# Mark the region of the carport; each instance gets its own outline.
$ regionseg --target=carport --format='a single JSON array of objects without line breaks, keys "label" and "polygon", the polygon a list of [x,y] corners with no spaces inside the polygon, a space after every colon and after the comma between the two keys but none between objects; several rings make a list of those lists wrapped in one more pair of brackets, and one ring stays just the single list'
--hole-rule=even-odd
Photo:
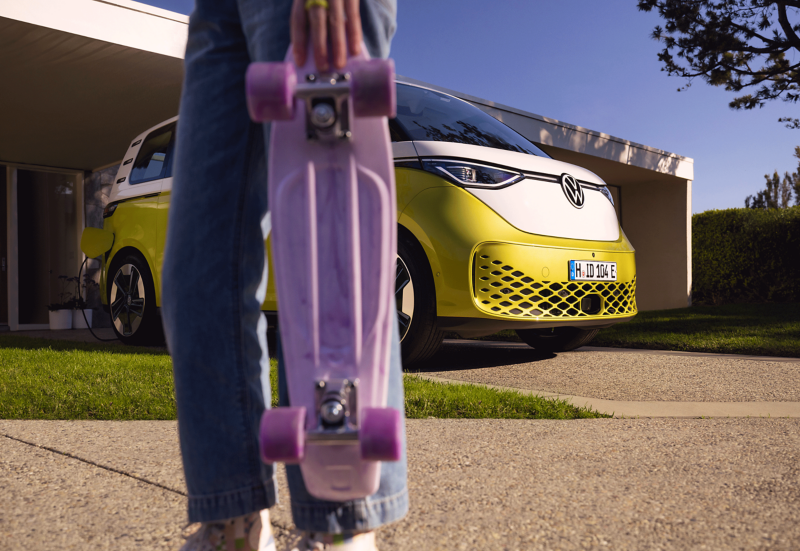
[{"label": "carport", "polygon": [[0,103],[3,107],[0,123],[0,180],[1,196],[0,245],[2,260],[0,276],[0,325],[7,325],[11,330],[49,327],[46,304],[59,301],[59,275],[75,275],[83,258],[77,245],[84,225],[97,225],[115,167],[133,135],[177,113],[182,77],[182,61],[187,34],[188,17],[126,0],[0,0]]},{"label": "carport", "polygon": [[[120,159],[131,137],[177,113],[188,22],[185,16],[127,0],[0,0],[0,106],[0,190],[0,234],[0,324],[13,330],[47,328],[47,303],[58,301],[60,275],[75,275],[83,258],[77,246],[83,227],[102,225],[101,213]],[[639,305],[642,310],[682,307],[691,303],[691,191],[693,160],[456,92],[421,83],[468,100],[534,141],[555,158],[587,167],[613,186],[622,227],[637,248]]]}]

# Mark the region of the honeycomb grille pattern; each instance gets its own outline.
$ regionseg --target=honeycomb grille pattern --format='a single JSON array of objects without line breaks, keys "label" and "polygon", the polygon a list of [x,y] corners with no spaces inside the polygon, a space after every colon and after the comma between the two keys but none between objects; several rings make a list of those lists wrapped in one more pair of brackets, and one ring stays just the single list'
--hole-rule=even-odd
[{"label": "honeycomb grille pattern", "polygon": [[[537,280],[498,259],[494,259],[485,254],[475,257],[475,282],[474,293],[480,308],[488,313],[518,318],[575,318],[631,315],[637,312],[635,297],[636,278],[628,282],[560,282]],[[604,298],[599,312],[589,314],[581,311],[581,299],[588,295],[598,295]]]}]

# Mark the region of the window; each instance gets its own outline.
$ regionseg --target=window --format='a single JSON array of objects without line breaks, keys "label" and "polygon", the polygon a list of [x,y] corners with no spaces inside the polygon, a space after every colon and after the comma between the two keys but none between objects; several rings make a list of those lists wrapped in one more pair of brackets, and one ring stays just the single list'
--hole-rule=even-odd
[{"label": "window", "polygon": [[397,116],[394,120],[405,135],[416,141],[440,141],[469,144],[500,149],[546,157],[550,157],[527,139],[499,121],[471,104],[448,95],[408,85],[397,84]]},{"label": "window", "polygon": [[131,171],[129,180],[131,184],[136,184],[167,177],[169,168],[168,163],[172,148],[176,124],[172,123],[154,131],[145,139],[139,151]]},{"label": "window", "polygon": [[409,141],[409,139],[395,119],[389,119],[389,126],[391,142],[400,142]]}]

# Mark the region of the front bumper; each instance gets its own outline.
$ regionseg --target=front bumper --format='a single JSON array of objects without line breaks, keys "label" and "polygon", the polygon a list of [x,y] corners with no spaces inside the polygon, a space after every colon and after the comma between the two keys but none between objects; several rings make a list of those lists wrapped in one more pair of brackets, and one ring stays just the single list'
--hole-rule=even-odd
[{"label": "front bumper", "polygon": [[[428,258],[436,287],[438,326],[466,337],[488,335],[503,329],[521,329],[569,326],[592,328],[606,327],[629,320],[637,313],[635,251],[622,231],[617,241],[590,241],[529,234],[516,229],[495,212],[463,189],[447,186],[420,192],[401,214],[400,222],[418,238]],[[569,282],[569,260],[589,260],[617,262],[617,282]],[[587,295],[594,295],[593,308],[583,308],[581,302]]]},{"label": "front bumper", "polygon": [[477,308],[487,314],[529,321],[562,320],[607,320],[630,317],[637,313],[635,294],[636,280],[633,254],[602,251],[591,252],[590,260],[613,262],[617,263],[617,282],[569,281],[568,264],[570,260],[587,260],[588,251],[569,250],[501,243],[484,243],[479,246],[473,256],[473,299]]}]

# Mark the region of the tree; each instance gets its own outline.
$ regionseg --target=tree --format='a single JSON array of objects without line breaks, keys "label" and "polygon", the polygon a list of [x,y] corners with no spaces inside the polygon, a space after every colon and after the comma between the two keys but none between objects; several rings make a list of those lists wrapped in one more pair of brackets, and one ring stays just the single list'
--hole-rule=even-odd
[{"label": "tree", "polygon": [[[793,194],[795,199],[795,204],[800,206],[800,164],[799,162],[798,169],[793,173],[785,172],[783,179],[780,179],[777,169],[772,176],[765,175],[766,184],[766,188],[758,192],[755,196],[751,195],[745,199],[745,207],[756,209],[771,209],[786,208],[790,206],[790,202]],[[800,161],[800,146],[795,147],[794,156]]]},{"label": "tree", "polygon": [[[736,93],[750,91],[735,98],[728,105],[734,109],[751,109],[764,106],[766,102],[777,99],[796,104],[800,97],[800,25],[790,20],[800,20],[800,1],[747,0],[638,0],[638,10],[649,12],[655,9],[665,21],[665,27],[656,26],[651,36],[665,46],[658,56],[663,65],[662,70],[673,76],[685,77],[689,81],[681,90],[691,86],[693,78],[700,77],[710,84]],[[787,117],[778,119],[791,128],[800,128],[800,119]]]}]

